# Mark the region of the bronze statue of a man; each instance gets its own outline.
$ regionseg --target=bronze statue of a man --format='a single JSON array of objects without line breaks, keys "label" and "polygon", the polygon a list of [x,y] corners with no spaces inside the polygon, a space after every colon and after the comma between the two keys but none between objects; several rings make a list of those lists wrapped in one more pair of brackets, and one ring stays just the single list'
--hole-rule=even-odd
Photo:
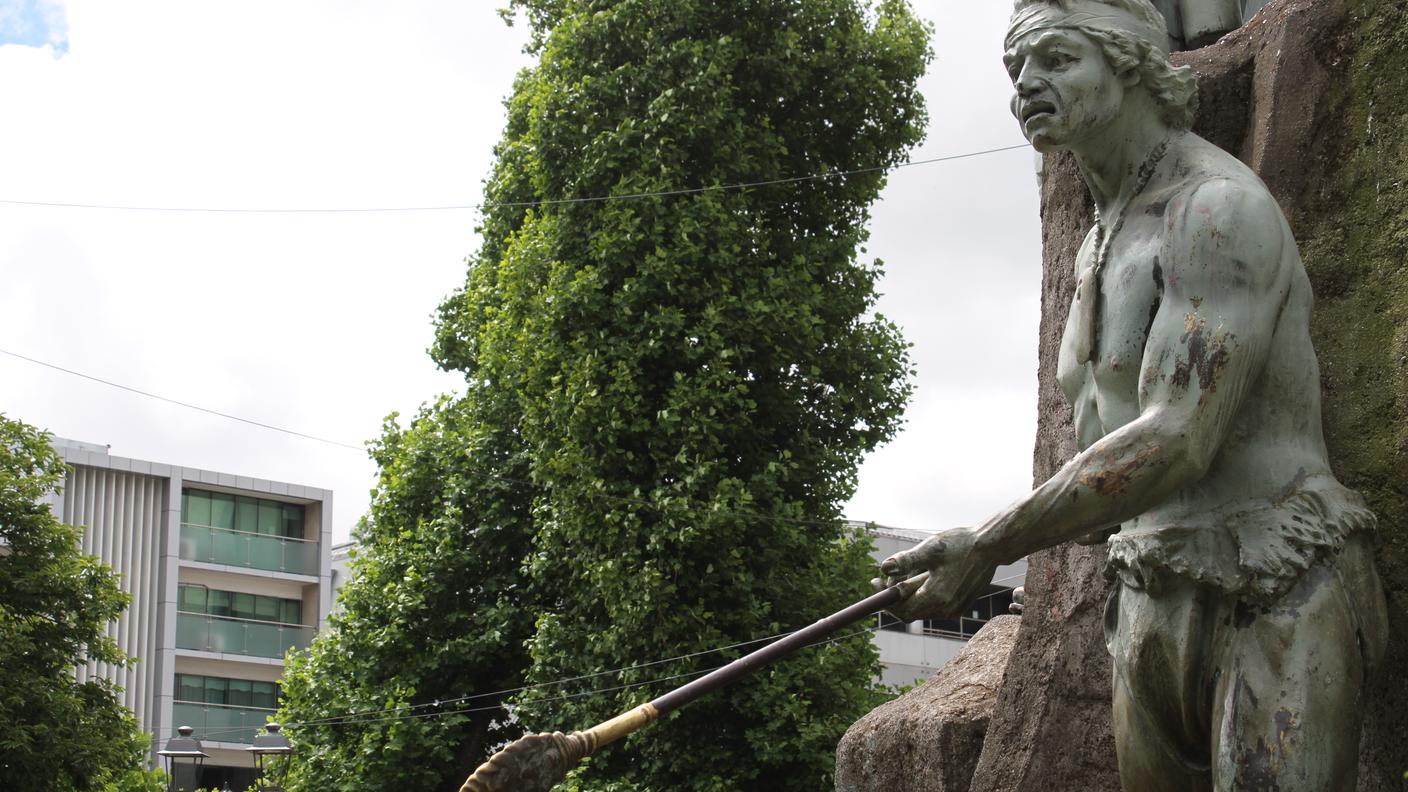
[{"label": "bronze statue of a man", "polygon": [[1059,382],[1073,406],[1080,453],[1047,482],[980,526],[946,531],[881,565],[891,582],[928,571],[927,583],[894,610],[903,620],[954,615],[990,580],[995,566],[1063,541],[1118,529],[1108,540],[1108,569],[1116,584],[1105,611],[1106,642],[1113,659],[1113,722],[1122,784],[1131,792],[1278,789],[1282,792],[1354,790],[1364,681],[1384,652],[1387,626],[1384,600],[1371,555],[1376,522],[1359,495],[1339,484],[1331,471],[1322,434],[1318,369],[1309,334],[1310,284],[1286,219],[1262,182],[1237,159],[1189,131],[1196,103],[1196,79],[1167,61],[1165,21],[1148,0],[1018,0],[1003,56],[1016,91],[1011,108],[1037,151],[1071,151],[1096,202],[1097,220],[1074,261],[1078,282],[1057,363]]}]

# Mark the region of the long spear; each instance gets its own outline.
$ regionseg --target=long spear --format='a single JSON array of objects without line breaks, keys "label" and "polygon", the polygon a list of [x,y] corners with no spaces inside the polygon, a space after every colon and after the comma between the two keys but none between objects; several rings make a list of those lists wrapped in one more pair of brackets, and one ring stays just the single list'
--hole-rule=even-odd
[{"label": "long spear", "polygon": [[835,631],[907,599],[928,577],[924,573],[887,588],[638,707],[620,714],[585,731],[565,735],[559,732],[528,735],[502,749],[474,771],[462,786],[460,792],[549,792],[578,763],[601,748],[651,724],[663,716],[735,681]]}]

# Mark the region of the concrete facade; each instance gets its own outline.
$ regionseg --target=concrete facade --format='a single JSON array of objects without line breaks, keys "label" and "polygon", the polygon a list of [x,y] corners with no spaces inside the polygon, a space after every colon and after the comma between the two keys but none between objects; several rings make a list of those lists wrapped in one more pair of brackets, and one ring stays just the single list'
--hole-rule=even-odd
[{"label": "concrete facade", "polygon": [[[65,487],[48,505],[62,522],[83,527],[83,550],[109,564],[121,577],[121,587],[133,598],[127,611],[108,631],[124,651],[140,660],[125,669],[92,662],[78,670],[79,679],[103,676],[123,687],[122,699],[153,739],[153,755],[182,725],[191,725],[210,756],[199,785],[241,788],[253,777],[253,762],[245,749],[272,709],[286,649],[301,648],[326,621],[332,600],[330,553],[333,500],[330,490],[115,456],[104,446],[56,438],[53,444],[70,467]],[[192,503],[228,507],[217,520],[191,514]],[[242,522],[234,524],[237,505]]]}]

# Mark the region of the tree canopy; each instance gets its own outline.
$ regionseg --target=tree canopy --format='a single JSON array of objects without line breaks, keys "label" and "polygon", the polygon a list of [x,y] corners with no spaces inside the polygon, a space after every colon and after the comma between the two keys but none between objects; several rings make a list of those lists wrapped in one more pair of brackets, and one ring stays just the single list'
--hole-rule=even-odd
[{"label": "tree canopy", "polygon": [[520,568],[529,546],[531,491],[495,476],[526,475],[510,417],[494,411],[501,394],[478,388],[460,400],[445,399],[423,410],[406,431],[388,419],[384,436],[372,449],[381,471],[369,513],[358,529],[359,551],[336,611],[307,652],[290,655],[284,678],[282,718],[299,753],[290,771],[290,788],[313,790],[456,789],[496,742],[519,734],[496,707],[503,695],[458,701],[465,696],[520,686],[527,661],[524,645],[534,623],[534,603]]},{"label": "tree canopy", "polygon": [[107,628],[129,604],[111,568],[80,550],[81,529],[59,523],[45,501],[61,487],[67,469],[45,433],[22,422],[0,415],[0,681],[0,787],[13,792],[69,792],[80,789],[147,789],[153,778],[142,769],[150,745],[131,712],[119,703],[116,686],[104,678],[76,681],[74,667],[91,660],[122,667],[131,661],[107,634]]},{"label": "tree canopy", "polygon": [[[517,731],[582,729],[684,681],[751,648],[710,651],[796,628],[867,593],[869,545],[840,519],[862,455],[894,434],[909,390],[906,346],[894,325],[873,313],[879,263],[862,259],[869,208],[892,168],[921,137],[925,111],[915,85],[929,57],[926,30],[901,1],[832,0],[518,0],[539,60],[515,84],[466,284],[442,303],[432,355],[442,367],[465,373],[465,392],[424,409],[404,431],[391,422],[374,450],[382,471],[368,518],[358,532],[363,550],[333,626],[288,670],[285,719],[311,722],[351,711],[387,714],[300,727],[302,789],[381,789],[398,782],[452,790],[495,743]],[[593,760],[576,779],[583,789],[816,789],[829,783],[835,740],[873,701],[877,657],[866,635],[815,648],[690,707]],[[445,705],[444,701],[527,685],[512,698],[513,718],[487,707],[503,695]],[[682,660],[613,672],[652,660],[702,653]]]}]

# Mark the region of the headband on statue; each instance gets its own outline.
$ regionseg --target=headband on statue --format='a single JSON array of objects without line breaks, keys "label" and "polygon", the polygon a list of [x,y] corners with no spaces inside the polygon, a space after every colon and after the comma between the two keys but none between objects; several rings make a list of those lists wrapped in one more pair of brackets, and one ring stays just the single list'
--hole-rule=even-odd
[{"label": "headband on statue", "polygon": [[1009,50],[1025,36],[1038,31],[1066,28],[1083,28],[1126,33],[1148,42],[1167,53],[1168,34],[1166,27],[1154,24],[1120,8],[1093,0],[1063,0],[1062,4],[1040,3],[1026,6],[1014,13],[1003,45]]}]

